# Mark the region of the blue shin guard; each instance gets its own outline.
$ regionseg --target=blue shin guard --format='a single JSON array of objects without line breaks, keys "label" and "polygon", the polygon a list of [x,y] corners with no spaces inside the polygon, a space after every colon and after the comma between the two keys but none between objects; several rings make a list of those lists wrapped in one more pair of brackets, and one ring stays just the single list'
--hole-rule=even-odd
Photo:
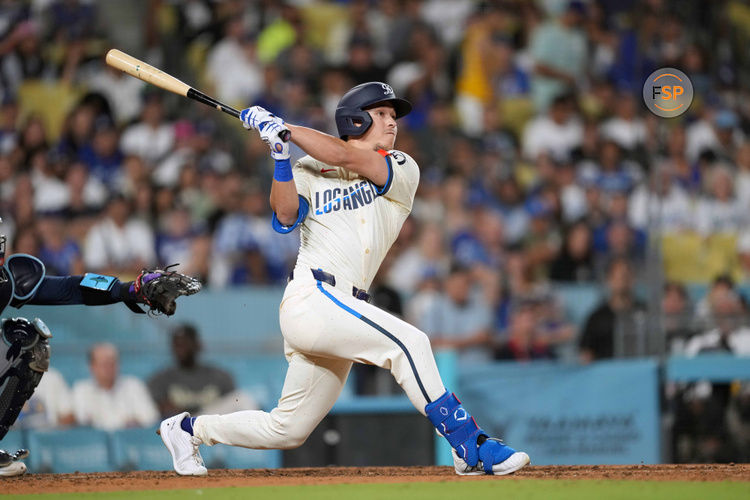
[{"label": "blue shin guard", "polygon": [[[446,391],[440,398],[425,407],[425,411],[430,421],[447,440],[461,458],[471,467],[476,466],[481,458],[478,441],[481,436],[486,443],[487,434],[479,428],[474,419],[463,407],[455,395]],[[487,459],[482,461],[487,464]],[[490,469],[492,463],[490,460]]]}]

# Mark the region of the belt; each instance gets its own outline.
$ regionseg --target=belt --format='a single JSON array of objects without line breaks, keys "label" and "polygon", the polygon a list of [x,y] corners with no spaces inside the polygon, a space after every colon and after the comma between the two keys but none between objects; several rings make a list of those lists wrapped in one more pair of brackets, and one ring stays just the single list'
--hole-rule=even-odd
[{"label": "belt", "polygon": [[[315,279],[335,287],[336,285],[336,281],[335,276],[320,269],[311,269],[312,274]],[[371,296],[365,290],[352,286],[352,296],[359,300],[362,300],[369,303],[371,300]],[[294,270],[292,270],[289,275],[288,281],[292,281],[294,278]]]}]

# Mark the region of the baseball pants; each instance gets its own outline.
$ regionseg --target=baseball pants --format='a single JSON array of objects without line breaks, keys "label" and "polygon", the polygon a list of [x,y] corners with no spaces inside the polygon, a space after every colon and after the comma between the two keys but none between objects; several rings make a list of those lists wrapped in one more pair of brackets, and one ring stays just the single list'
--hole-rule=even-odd
[{"label": "baseball pants", "polygon": [[224,415],[206,415],[196,419],[193,433],[209,446],[218,443],[257,449],[291,449],[301,445],[333,406],[344,386],[353,362],[371,364],[390,370],[417,410],[424,415],[425,406],[445,393],[428,337],[415,327],[378,308],[351,295],[351,284],[337,283],[337,287],[318,281],[308,272],[296,272],[297,277],[288,284],[280,308],[280,323],[285,342],[285,354],[289,364],[281,396],[272,412],[256,411],[242,411]]}]

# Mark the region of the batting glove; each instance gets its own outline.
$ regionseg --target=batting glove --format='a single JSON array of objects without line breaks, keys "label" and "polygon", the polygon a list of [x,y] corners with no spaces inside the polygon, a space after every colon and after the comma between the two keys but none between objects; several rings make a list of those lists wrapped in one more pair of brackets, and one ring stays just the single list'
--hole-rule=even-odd
[{"label": "batting glove", "polygon": [[288,160],[290,157],[290,152],[289,143],[283,141],[280,137],[280,132],[289,130],[284,125],[282,120],[280,124],[274,121],[264,122],[259,125],[259,131],[261,139],[269,146],[271,153],[271,157],[275,160]]},{"label": "batting glove", "polygon": [[243,123],[244,128],[253,130],[258,129],[263,123],[270,122],[275,122],[280,125],[284,125],[284,120],[276,116],[260,106],[254,106],[242,110],[240,114],[240,119]]}]

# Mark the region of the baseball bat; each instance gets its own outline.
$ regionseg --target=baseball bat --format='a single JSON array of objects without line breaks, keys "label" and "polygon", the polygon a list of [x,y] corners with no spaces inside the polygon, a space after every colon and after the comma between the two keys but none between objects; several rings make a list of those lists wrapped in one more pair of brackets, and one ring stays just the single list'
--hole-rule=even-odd
[{"label": "baseball bat", "polygon": [[[110,49],[105,57],[107,64],[143,81],[157,86],[165,90],[184,96],[222,111],[236,118],[240,119],[240,112],[232,107],[217,100],[192,87],[176,78],[148,64],[117,49]],[[287,129],[279,133],[279,137],[285,142],[289,141],[291,134]]]}]

